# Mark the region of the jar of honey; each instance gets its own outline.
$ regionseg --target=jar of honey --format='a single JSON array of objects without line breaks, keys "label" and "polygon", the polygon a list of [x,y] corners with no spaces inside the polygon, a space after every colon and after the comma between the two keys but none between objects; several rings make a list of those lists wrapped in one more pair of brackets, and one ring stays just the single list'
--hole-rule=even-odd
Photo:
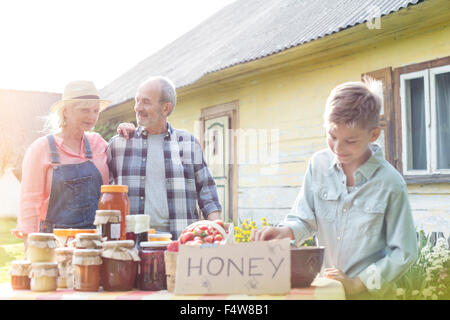
[{"label": "jar of honey", "polygon": [[56,261],[58,265],[58,272],[59,274],[57,280],[57,288],[73,288],[73,268],[72,264],[73,254],[74,248],[63,247],[61,248],[56,248],[55,253]]},{"label": "jar of honey", "polygon": [[57,246],[56,239],[53,233],[30,233],[27,238],[27,250],[26,254],[28,259],[32,262],[53,262],[55,258],[55,249]]},{"label": "jar of honey", "polygon": [[164,253],[170,241],[152,241],[148,242],[141,242],[141,250],[138,252],[141,259],[138,277],[138,289],[146,291],[150,291],[167,290],[167,283],[165,266]]},{"label": "jar of honey", "polygon": [[75,249],[73,253],[73,273],[74,271],[73,282],[74,280],[73,286],[76,291],[98,291],[100,286],[100,267],[102,263],[101,254],[101,250],[91,249]]},{"label": "jar of honey", "polygon": [[96,215],[94,221],[94,223],[97,227],[98,232],[105,241],[109,241],[118,240],[121,238],[121,214],[120,210],[96,210]]},{"label": "jar of honey", "polygon": [[75,248],[80,249],[102,249],[102,235],[97,233],[81,233],[76,235],[75,240]]},{"label": "jar of honey", "polygon": [[25,260],[16,260],[11,262],[10,272],[11,280],[11,285],[13,290],[30,290],[30,279],[29,277],[31,269],[31,261]]},{"label": "jar of honey", "polygon": [[126,236],[127,240],[132,240],[135,242],[135,246],[138,250],[140,248],[139,244],[144,241],[148,241],[148,230],[150,219],[149,215],[141,214],[135,215],[128,215],[126,218]]},{"label": "jar of honey", "polygon": [[106,291],[129,291],[133,289],[135,283],[138,265],[140,260],[138,251],[134,246],[134,241],[130,240],[124,240],[120,241],[108,241],[103,243],[103,247],[102,258],[103,262],[100,273],[103,289]]},{"label": "jar of honey", "polygon": [[30,285],[31,291],[55,291],[57,288],[58,266],[56,262],[37,262],[31,264],[30,279],[31,277]]},{"label": "jar of honey", "polygon": [[101,194],[98,206],[98,210],[121,210],[121,233],[120,240],[126,240],[126,217],[129,213],[130,209],[130,205],[128,195],[128,185],[101,185]]}]

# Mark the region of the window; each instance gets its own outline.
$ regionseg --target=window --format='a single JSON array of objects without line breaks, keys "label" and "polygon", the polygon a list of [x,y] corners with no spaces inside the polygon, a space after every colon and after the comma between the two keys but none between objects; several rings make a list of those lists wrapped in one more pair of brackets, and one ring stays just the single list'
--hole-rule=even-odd
[{"label": "window", "polygon": [[403,175],[407,183],[450,183],[450,56],[438,59],[405,66],[394,69],[390,67],[366,73],[368,75],[382,82],[383,106],[380,119],[382,133],[377,142],[384,150],[386,159]]},{"label": "window", "polygon": [[450,119],[450,65],[416,72],[401,74],[400,79],[400,94],[402,121],[402,158],[404,175],[425,175],[450,173],[450,150],[448,146],[450,142],[450,133],[449,129]]}]

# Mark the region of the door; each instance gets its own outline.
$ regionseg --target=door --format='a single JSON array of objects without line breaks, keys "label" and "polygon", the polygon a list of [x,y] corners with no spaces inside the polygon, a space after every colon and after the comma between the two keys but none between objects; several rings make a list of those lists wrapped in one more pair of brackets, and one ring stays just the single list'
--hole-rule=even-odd
[{"label": "door", "polygon": [[204,126],[205,130],[204,143],[204,150],[206,161],[216,184],[219,201],[222,206],[222,219],[226,221],[233,218],[230,212],[230,154],[230,116],[222,116],[220,117],[205,120]]}]

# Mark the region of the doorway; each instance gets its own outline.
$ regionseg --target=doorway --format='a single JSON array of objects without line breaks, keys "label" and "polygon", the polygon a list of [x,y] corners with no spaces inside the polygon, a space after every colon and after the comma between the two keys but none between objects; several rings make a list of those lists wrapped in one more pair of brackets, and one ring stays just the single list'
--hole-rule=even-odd
[{"label": "doorway", "polygon": [[237,201],[238,203],[238,191],[237,140],[236,134],[238,127],[238,100],[227,103],[213,106],[202,109],[200,120],[201,127],[200,142],[204,151],[205,159],[207,163],[217,187],[218,197],[222,207],[222,220],[237,222],[238,210]]}]

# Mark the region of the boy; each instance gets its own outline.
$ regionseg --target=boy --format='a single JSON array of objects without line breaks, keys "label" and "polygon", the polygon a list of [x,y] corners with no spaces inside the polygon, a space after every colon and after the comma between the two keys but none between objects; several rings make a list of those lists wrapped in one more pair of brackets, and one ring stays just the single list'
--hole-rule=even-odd
[{"label": "boy", "polygon": [[328,148],[315,153],[310,159],[301,190],[290,213],[278,227],[264,227],[253,233],[250,239],[257,241],[288,237],[299,244],[316,233],[319,245],[325,247],[324,266],[324,276],[341,282],[348,296],[367,291],[380,289],[404,273],[417,258],[418,252],[415,228],[413,222],[406,185],[401,175],[384,158],[383,153],[379,146],[374,143],[380,135],[379,116],[381,105],[381,97],[375,93],[375,82],[367,78],[362,82],[347,82],[334,88],[327,100],[324,116]]}]

